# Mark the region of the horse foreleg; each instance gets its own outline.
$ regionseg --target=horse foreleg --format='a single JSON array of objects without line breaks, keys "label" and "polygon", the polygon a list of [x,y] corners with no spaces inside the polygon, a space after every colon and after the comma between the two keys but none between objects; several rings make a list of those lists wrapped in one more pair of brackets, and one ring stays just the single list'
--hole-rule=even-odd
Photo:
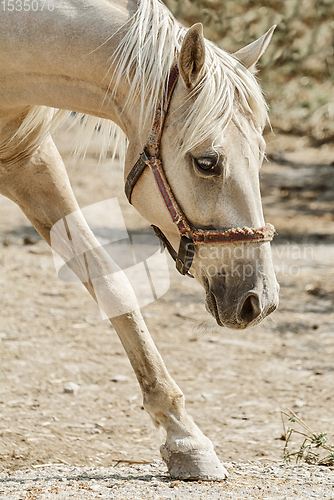
[{"label": "horse foreleg", "polygon": [[166,442],[160,449],[161,454],[168,467],[169,472],[172,477],[182,479],[192,479],[221,480],[226,478],[227,472],[218,460],[210,440],[206,438],[188,414],[185,408],[185,399],[183,394],[169,374],[159,353],[156,348],[138,309],[127,315],[116,317],[112,321],[131,362],[142,390],[144,407],[151,416],[156,425],[161,425],[167,432]]},{"label": "horse foreleg", "polygon": [[[51,230],[59,220],[65,220],[69,214],[76,214],[74,221],[76,234],[79,238],[83,248],[89,249],[89,266],[86,259],[68,257],[73,255],[72,240],[63,235],[52,242],[52,247],[68,264],[80,279],[93,297],[109,317],[108,311],[114,311],[110,319],[125,349],[137,377],[143,394],[144,406],[156,425],[161,425],[167,432],[166,442],[160,449],[172,478],[187,479],[222,480],[228,474],[217,458],[210,439],[206,438],[187,413],[183,393],[170,376],[141,316],[133,290],[125,275],[98,243],[82,216],[71,188],[63,162],[52,140],[48,139],[31,157],[19,163],[8,164],[0,166],[0,184],[2,193],[17,203],[44,239],[51,245]],[[100,278],[96,280],[91,276],[98,270]]]}]

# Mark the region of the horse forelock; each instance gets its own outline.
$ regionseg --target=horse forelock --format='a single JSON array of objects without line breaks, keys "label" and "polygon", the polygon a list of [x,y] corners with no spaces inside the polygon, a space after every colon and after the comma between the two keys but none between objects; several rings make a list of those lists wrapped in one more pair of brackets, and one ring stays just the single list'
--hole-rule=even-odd
[{"label": "horse forelock", "polygon": [[[152,123],[156,109],[162,97],[170,71],[178,56],[184,36],[187,30],[179,24],[165,6],[158,0],[141,0],[135,14],[124,27],[124,36],[110,62],[110,73],[113,84],[110,88],[110,93],[116,95],[121,79],[126,78],[131,85],[126,105],[132,107],[134,100],[140,102],[139,119],[139,128],[143,130]],[[219,134],[235,115],[237,108],[249,117],[256,131],[262,129],[268,118],[266,105],[260,88],[254,76],[231,55],[206,40],[206,56],[204,76],[189,96],[189,105],[184,106],[182,141],[178,148],[179,157],[209,138]],[[81,114],[77,114],[72,124],[77,123],[81,125],[74,148],[76,154],[85,154],[88,142],[98,128],[98,140],[102,158],[111,149],[123,160],[126,150],[126,140],[122,131],[112,121]],[[37,147],[49,133],[53,132],[72,113],[40,106],[33,106],[16,134],[17,140],[39,128],[31,147]],[[143,144],[147,137],[142,137]]]}]

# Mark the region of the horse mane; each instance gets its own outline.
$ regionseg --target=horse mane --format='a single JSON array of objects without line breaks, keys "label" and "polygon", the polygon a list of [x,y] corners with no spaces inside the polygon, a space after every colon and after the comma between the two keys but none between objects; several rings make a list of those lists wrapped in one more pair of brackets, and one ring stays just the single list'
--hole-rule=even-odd
[{"label": "horse mane", "polygon": [[[249,71],[234,57],[206,40],[206,51],[204,76],[188,97],[191,104],[187,107],[183,130],[179,133],[182,137],[182,144],[178,145],[179,155],[181,156],[207,139],[219,133],[235,117],[236,108],[249,117],[256,131],[262,130],[268,118],[267,107],[260,88],[253,74]],[[126,77],[131,84],[127,104],[131,106],[132,96],[140,96],[141,107],[139,129],[153,122],[155,111],[162,98],[171,68],[177,60],[187,29],[179,24],[160,0],[141,0],[132,25],[119,46],[115,56],[118,60],[116,67],[117,74],[116,89],[121,76]],[[143,145],[147,137],[142,137]]]},{"label": "horse mane", "polygon": [[[179,24],[160,0],[141,0],[133,18],[129,19],[124,27],[125,34],[120,45],[110,59],[109,73],[112,73],[113,87],[110,91],[112,95],[117,93],[117,88],[122,78],[126,77],[130,84],[130,91],[126,105],[130,107],[134,97],[140,97],[140,129],[153,121],[156,108],[161,100],[170,70],[177,59],[187,29]],[[180,156],[221,131],[235,115],[237,109],[250,118],[254,129],[260,133],[268,118],[266,103],[255,77],[234,57],[206,40],[206,55],[204,76],[190,94],[191,105],[187,106],[182,134],[182,144],[178,146]],[[123,160],[126,152],[126,139],[122,131],[111,121],[77,113],[71,123],[71,127],[78,122],[81,126],[74,147],[74,153],[85,154],[89,140],[95,135],[99,141],[100,157],[104,156],[110,149]],[[48,134],[52,133],[67,119],[71,112],[39,106],[32,106],[14,137],[19,139],[30,134],[34,137],[30,148],[38,147]],[[147,138],[143,137],[143,145]]]}]

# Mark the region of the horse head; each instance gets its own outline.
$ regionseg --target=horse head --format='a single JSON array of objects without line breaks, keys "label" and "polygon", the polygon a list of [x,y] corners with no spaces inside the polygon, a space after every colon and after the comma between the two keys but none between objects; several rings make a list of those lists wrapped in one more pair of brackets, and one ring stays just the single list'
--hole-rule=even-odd
[{"label": "horse head", "polygon": [[[180,75],[173,89],[156,150],[152,154],[154,159],[158,154],[167,186],[162,187],[170,198],[177,200],[175,204],[179,207],[171,218],[159,184],[155,182],[150,169],[143,170],[133,192],[132,202],[139,212],[154,225],[159,227],[165,240],[177,251],[182,235],[179,222],[184,216],[185,222],[184,234],[192,244],[191,263],[186,267],[206,290],[206,306],[219,325],[239,329],[256,324],[277,308],[278,300],[278,286],[273,267],[269,238],[261,237],[261,232],[266,229],[262,208],[259,183],[259,172],[263,160],[265,144],[262,135],[263,128],[267,118],[266,106],[259,87],[252,73],[256,63],[269,44],[273,28],[262,37],[232,56],[218,49],[204,38],[201,24],[196,24],[185,33],[179,53],[177,63]],[[126,165],[133,164],[133,149],[130,142]],[[194,233],[205,235],[195,241]]]}]

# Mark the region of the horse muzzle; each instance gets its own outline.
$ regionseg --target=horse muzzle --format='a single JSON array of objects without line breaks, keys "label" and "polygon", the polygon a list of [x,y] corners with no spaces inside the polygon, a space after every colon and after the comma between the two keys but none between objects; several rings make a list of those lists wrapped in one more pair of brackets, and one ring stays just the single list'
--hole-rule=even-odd
[{"label": "horse muzzle", "polygon": [[229,283],[226,277],[218,275],[213,278],[203,280],[206,293],[206,308],[216,320],[219,326],[226,327],[233,329],[242,329],[259,324],[264,318],[273,312],[277,308],[279,300],[278,299],[279,286],[275,278],[270,287],[267,283],[260,282],[255,283],[250,280],[240,280]]}]

